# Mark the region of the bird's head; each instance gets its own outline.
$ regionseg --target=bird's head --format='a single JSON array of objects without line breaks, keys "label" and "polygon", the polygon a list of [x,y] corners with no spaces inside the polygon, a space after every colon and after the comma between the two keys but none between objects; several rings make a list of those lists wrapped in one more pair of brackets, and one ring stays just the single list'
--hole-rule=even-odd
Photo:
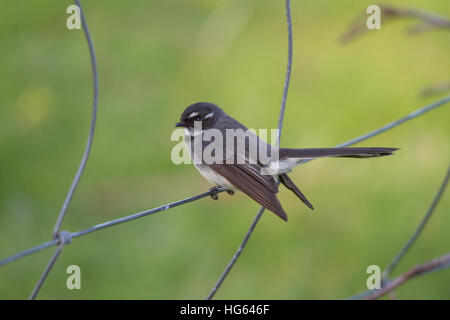
[{"label": "bird's head", "polygon": [[179,122],[174,126],[179,127],[188,128],[194,128],[194,122],[198,121],[202,121],[202,129],[208,129],[213,127],[216,122],[218,118],[223,112],[219,107],[211,103],[205,102],[198,102],[187,107],[183,112],[180,118],[180,122]]}]

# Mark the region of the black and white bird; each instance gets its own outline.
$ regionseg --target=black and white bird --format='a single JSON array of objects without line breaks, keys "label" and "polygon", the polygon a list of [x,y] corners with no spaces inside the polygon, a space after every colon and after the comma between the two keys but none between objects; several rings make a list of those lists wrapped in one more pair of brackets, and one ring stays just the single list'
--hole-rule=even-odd
[{"label": "black and white bird", "polygon": [[[391,155],[398,148],[371,147],[353,148],[310,148],[302,149],[282,148],[276,149],[278,158],[267,163],[260,160],[258,151],[256,159],[251,161],[250,156],[249,141],[256,140],[258,149],[263,147],[269,153],[274,152],[274,147],[265,142],[239,122],[227,114],[215,104],[205,102],[201,102],[190,105],[186,108],[176,126],[184,128],[185,134],[185,140],[191,159],[203,159],[201,154],[215,139],[202,139],[212,129],[226,137],[226,129],[246,131],[244,150],[238,150],[235,138],[232,143],[223,143],[223,149],[220,160],[212,163],[204,161],[199,162],[193,161],[196,167],[203,176],[215,186],[212,190],[222,187],[227,188],[229,193],[233,194],[236,189],[246,194],[258,203],[274,213],[283,220],[287,221],[287,215],[277,198],[278,188],[277,180],[296,195],[302,202],[312,209],[313,207],[306,197],[292,181],[287,174],[304,159],[327,157],[370,158]],[[200,148],[195,148],[194,139],[200,142]],[[201,128],[199,131],[195,125],[201,122]],[[217,194],[212,194],[213,199],[217,199]]]}]

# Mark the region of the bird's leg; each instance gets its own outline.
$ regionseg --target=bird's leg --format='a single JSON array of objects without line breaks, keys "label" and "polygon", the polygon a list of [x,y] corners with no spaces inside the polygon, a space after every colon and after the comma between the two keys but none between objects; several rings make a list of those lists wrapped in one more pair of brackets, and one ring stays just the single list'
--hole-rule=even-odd
[{"label": "bird's leg", "polygon": [[213,187],[209,189],[210,195],[210,197],[214,200],[218,200],[218,189],[221,187],[215,186],[217,187]]}]

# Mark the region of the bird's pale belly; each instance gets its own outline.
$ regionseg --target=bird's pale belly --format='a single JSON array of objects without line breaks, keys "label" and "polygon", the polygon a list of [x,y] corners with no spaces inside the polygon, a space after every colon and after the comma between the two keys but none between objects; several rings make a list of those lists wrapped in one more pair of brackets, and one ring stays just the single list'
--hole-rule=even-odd
[{"label": "bird's pale belly", "polygon": [[202,175],[209,181],[213,184],[217,185],[218,186],[223,186],[228,188],[229,189],[235,189],[235,187],[226,179],[221,175],[216,172],[215,170],[211,169],[208,165],[202,164],[194,164],[195,166]]},{"label": "bird's pale belly", "polygon": [[[226,187],[229,189],[235,189],[235,187],[225,178],[207,165],[205,164],[198,164],[194,163],[195,166],[200,173],[210,182],[215,185],[220,186]],[[185,141],[188,141],[194,134],[187,129],[185,129]],[[188,151],[192,160],[194,159],[193,154],[192,154],[194,150],[190,144],[186,143]],[[201,154],[200,157],[201,159]]]}]

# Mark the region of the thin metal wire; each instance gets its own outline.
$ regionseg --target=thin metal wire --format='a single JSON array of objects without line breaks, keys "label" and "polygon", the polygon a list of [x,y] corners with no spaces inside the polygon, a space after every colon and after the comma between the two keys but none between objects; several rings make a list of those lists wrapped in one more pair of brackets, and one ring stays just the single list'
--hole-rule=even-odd
[{"label": "thin metal wire", "polygon": [[[98,99],[98,80],[96,60],[92,42],[82,8],[79,0],[74,0],[80,9],[80,14],[86,38],[88,42],[94,79],[94,93],[92,117],[88,140],[84,154],[76,175],[62,208],[53,232],[54,239],[29,249],[23,251],[0,261],[0,266],[2,266],[26,256],[43,250],[54,245],[59,244],[32,293],[30,299],[35,298],[65,245],[71,242],[72,238],[80,237],[93,232],[155,213],[165,211],[171,208],[185,204],[211,195],[212,190],[207,192],[162,206],[114,220],[109,221],[83,230],[70,233],[66,231],[59,233],[63,219],[85,167],[91,149],[97,113]],[[370,138],[393,128],[407,121],[420,116],[445,104],[450,101],[450,95],[441,100],[419,109],[400,119],[371,132],[338,145],[335,147],[345,147]],[[286,0],[286,9],[288,28],[288,64],[278,125],[280,131],[278,139],[278,146],[281,136],[281,132],[284,116],[292,63],[292,26],[290,10],[290,1]],[[244,239],[219,280],[208,297],[208,300],[212,298],[241,254],[243,249],[248,241],[264,211],[263,206],[255,218]],[[450,264],[446,264],[435,269],[427,271],[428,273],[444,269],[450,267]],[[355,296],[364,297],[370,295],[371,290]],[[67,239],[65,240],[61,237],[64,232]],[[308,162],[313,159],[305,159],[302,163]],[[217,191],[222,192],[227,189],[222,188]]]},{"label": "thin metal wire", "polygon": [[[140,218],[148,215],[160,212],[191,202],[204,198],[211,195],[214,192],[220,193],[226,191],[226,188],[220,188],[215,191],[210,191],[191,197],[177,201],[158,207],[154,208],[144,211],[102,223],[89,228],[74,232],[70,233],[70,238],[77,238],[93,232],[126,222]],[[23,251],[0,261],[0,266],[2,266],[26,256],[36,253],[56,244],[60,243],[60,239],[54,239],[54,240],[46,242],[42,244]]]},{"label": "thin metal wire", "polygon": [[59,242],[58,238],[53,240],[49,241],[34,247],[25,250],[2,260],[0,260],[0,266],[2,266],[19,259],[32,254],[43,250],[54,245],[57,245]]},{"label": "thin metal wire", "polygon": [[442,183],[431,204],[421,222],[417,228],[414,233],[408,241],[388,266],[383,273],[383,278],[388,278],[403,257],[411,247],[412,245],[417,239],[429,220],[432,215],[442,196],[448,184],[450,176],[450,165],[447,172],[447,173]]},{"label": "thin metal wire", "polygon": [[446,97],[423,108],[414,111],[408,115],[396,121],[390,123],[378,129],[364,135],[348,141],[338,145],[335,147],[344,147],[355,144],[362,141],[380,134],[381,133],[391,129],[407,121],[411,120],[432,110],[445,104],[450,101],[450,95]]},{"label": "thin metal wire", "polygon": [[[291,18],[290,1],[286,0],[286,11],[288,30],[288,63],[284,87],[283,96],[278,125],[279,133],[277,144],[279,146],[284,115],[290,77],[292,61],[292,25]],[[206,299],[208,300],[212,299],[222,284],[241,254],[261,217],[265,209],[264,207],[261,207],[246,234],[243,240],[235,253]],[[407,116],[396,121],[388,124],[379,129],[336,146],[337,147],[345,147],[367,139],[390,129],[394,127],[429,111],[449,101],[450,99],[450,95],[449,97],[442,99],[445,101],[438,101],[438,102],[420,110],[412,113]],[[302,164],[314,159],[305,159],[299,163]]]},{"label": "thin metal wire", "polygon": [[68,207],[71,201],[86,166],[91,149],[93,141],[96,123],[98,107],[98,75],[96,57],[93,43],[82,8],[79,0],[75,0],[75,4],[79,7],[81,20],[85,36],[88,44],[90,55],[93,79],[93,102],[92,115],[89,133],[84,153],[74,179],[58,216],[53,232],[53,238],[56,239],[60,230],[64,218]]},{"label": "thin metal wire", "polygon": [[[293,38],[292,33],[292,20],[291,15],[290,0],[286,0],[285,3],[288,34],[288,52],[287,67],[281,104],[278,122],[278,129],[277,148],[280,145],[281,135],[284,119],[287,98],[290,80],[292,65]],[[211,300],[219,289],[240,256],[253,232],[261,218],[265,210],[266,209],[262,206],[258,212],[246,234],[235,253],[211,291],[210,292],[206,299]],[[279,186],[279,181],[276,182]]]},{"label": "thin metal wire", "polygon": [[288,53],[286,73],[284,84],[282,99],[280,109],[278,122],[278,126],[279,132],[277,142],[277,147],[279,147],[281,138],[282,129],[284,121],[285,112],[286,104],[290,82],[291,73],[292,67],[293,45],[292,19],[291,15],[290,0],[286,0],[285,4],[286,10],[286,15],[288,35]]},{"label": "thin metal wire", "polygon": [[[204,193],[162,206],[145,211],[122,218],[103,223],[84,230],[74,232],[71,234],[73,238],[80,237],[85,235],[105,228],[114,225],[138,218],[152,213],[161,212],[180,205],[201,199],[210,195],[211,191]],[[415,111],[409,115],[391,123],[379,129],[339,145],[340,146],[347,146],[370,138],[395,127],[409,120],[424,114],[429,111],[434,110],[438,107],[446,103],[450,100],[450,96],[436,102]],[[36,253],[59,243],[59,239],[55,239],[25,250],[4,259],[0,260],[0,267],[14,261],[29,255]],[[238,260],[234,257],[233,265]],[[218,192],[222,192],[226,189],[219,189]],[[361,295],[357,295],[350,298],[357,298]],[[367,293],[362,293],[367,295]]]},{"label": "thin metal wire", "polygon": [[[450,95],[429,105],[418,109],[412,112],[406,116],[387,124],[380,128],[363,135],[356,138],[337,145],[334,147],[346,147],[368,139],[378,135],[408,121],[420,116],[441,106],[444,105],[450,101]],[[301,165],[314,159],[306,159],[302,161],[300,163]]]},{"label": "thin metal wire", "polygon": [[[450,101],[450,96],[449,96],[424,107],[418,109],[406,116],[396,121],[389,123],[381,128],[361,136],[338,145],[335,147],[345,147],[370,138],[374,136],[382,133],[412,119],[424,114],[429,111],[434,110],[439,107]],[[0,261],[0,266],[4,265],[28,255],[38,252],[60,242],[56,238],[55,240],[49,241],[6,258]],[[205,197],[211,194],[211,191],[181,200],[185,203],[191,202]],[[174,206],[168,205],[148,210],[150,211],[166,207],[169,209]],[[108,224],[113,222],[106,222],[102,224],[105,227],[109,226]],[[304,163],[313,159],[305,159]],[[220,193],[226,190],[224,189],[219,190]],[[82,231],[78,231],[79,233],[84,232],[89,229]],[[165,210],[160,210],[157,212],[164,211]]]},{"label": "thin metal wire", "polygon": [[[383,273],[382,278],[382,282],[383,286],[388,284],[390,282],[389,277],[395,268],[417,239],[426,225],[441,199],[444,192],[448,184],[450,177],[450,166],[449,166],[446,174],[443,181],[434,197],[432,202],[425,214],[416,230],[404,246],[388,266]],[[371,295],[378,290],[373,289],[372,290],[368,290],[350,297],[347,299],[354,300],[361,299]],[[450,263],[439,267],[439,271],[450,267]],[[438,270],[431,270],[426,272],[427,273]]]},{"label": "thin metal wire", "polygon": [[[334,147],[346,147],[368,139],[380,134],[406,122],[420,116],[445,104],[450,101],[450,95],[440,100],[429,105],[414,111],[408,115],[390,123],[380,128],[360,136],[356,138],[337,145]],[[257,215],[251,225],[249,231],[251,230],[249,237],[248,235],[248,231],[244,239],[219,279],[207,298],[207,299],[211,299],[214,295],[229,273],[234,264],[235,264],[241,253],[243,248],[248,241],[248,239],[255,228],[262,215],[264,208],[260,208],[263,209]],[[349,299],[363,297],[370,295],[368,291],[352,297]],[[303,164],[315,159],[305,159],[299,163]]]},{"label": "thin metal wire", "polygon": [[219,193],[223,192],[227,190],[226,188],[217,188],[219,189],[209,191],[192,197],[181,200],[162,206],[145,211],[134,214],[121,218],[116,219],[108,222],[96,225],[90,228],[72,233],[72,238],[80,237],[93,232],[109,227],[126,222],[140,218],[148,215],[160,212],[191,202],[204,198],[211,195],[213,193]]},{"label": "thin metal wire", "polygon": [[63,248],[65,244],[61,243],[57,248],[52,256],[39,280],[33,290],[29,298],[29,300],[34,300],[36,297],[48,275],[56,261],[62,251]]},{"label": "thin metal wire", "polygon": [[[63,219],[77,187],[86,166],[92,145],[95,130],[98,106],[98,77],[96,57],[92,39],[90,34],[81,4],[79,0],[75,0],[75,4],[79,7],[81,21],[86,39],[88,44],[90,54],[93,79],[93,106],[91,124],[87,142],[83,156],[80,164],[74,179],[58,216],[53,232],[53,238],[57,240],[60,236],[59,233]],[[65,241],[60,241],[60,245],[45,268],[43,273],[30,296],[30,299],[34,299],[37,295],[39,291],[60,254],[65,244]]]},{"label": "thin metal wire", "polygon": [[223,282],[226,278],[234,265],[238,259],[246,245],[255,228],[263,213],[265,209],[264,207],[261,207],[246,234],[243,240],[239,246],[235,253],[217,282],[205,300],[211,300],[215,294],[221,286]]}]

